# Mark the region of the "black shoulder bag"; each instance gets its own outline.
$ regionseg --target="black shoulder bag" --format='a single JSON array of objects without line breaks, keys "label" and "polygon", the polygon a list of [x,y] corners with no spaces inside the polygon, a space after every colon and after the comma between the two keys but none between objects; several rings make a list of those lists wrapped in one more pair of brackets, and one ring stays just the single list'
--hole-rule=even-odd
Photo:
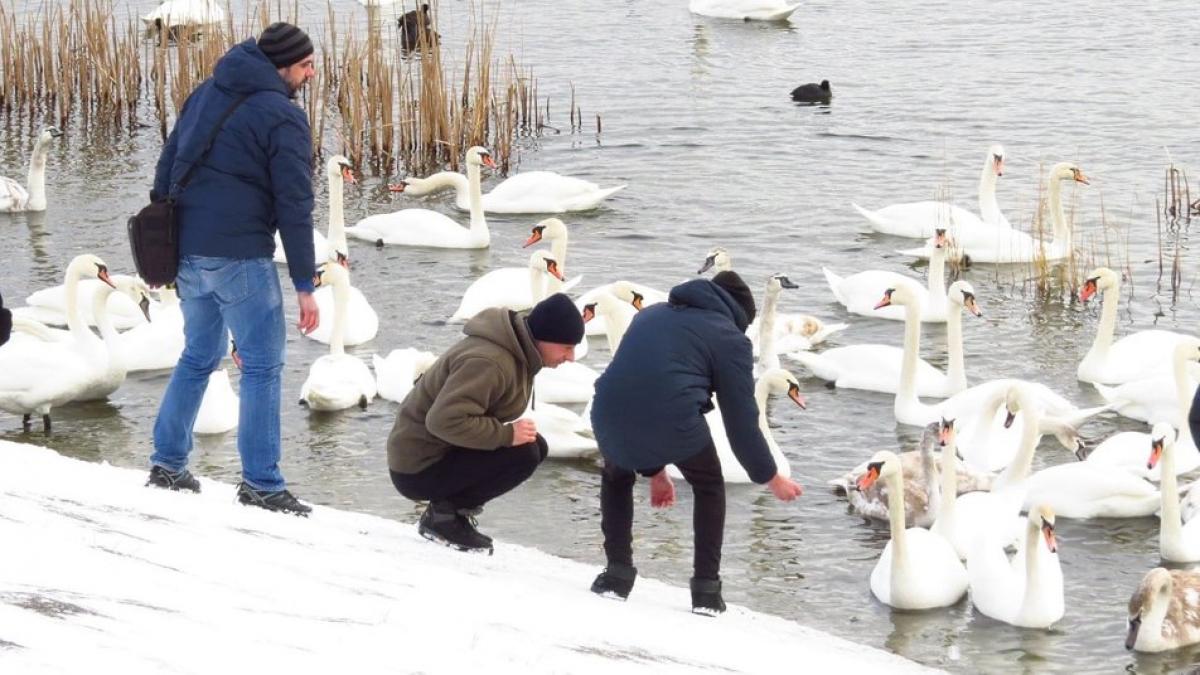
[{"label": "black shoulder bag", "polygon": [[149,286],[161,286],[173,282],[176,278],[179,258],[178,245],[178,224],[175,209],[178,196],[190,181],[195,171],[206,159],[223,124],[240,104],[246,100],[249,94],[238,97],[225,111],[207,138],[201,154],[190,166],[175,187],[166,196],[157,196],[146,206],[128,220],[127,227],[133,258],[138,273]]}]

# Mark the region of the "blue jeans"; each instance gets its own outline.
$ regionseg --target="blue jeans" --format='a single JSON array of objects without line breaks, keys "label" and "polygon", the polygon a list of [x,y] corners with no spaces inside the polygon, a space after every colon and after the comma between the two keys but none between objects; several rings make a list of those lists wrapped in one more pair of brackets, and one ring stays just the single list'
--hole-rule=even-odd
[{"label": "blue jeans", "polygon": [[238,259],[184,255],[179,264],[177,284],[184,320],[185,346],[165,392],[154,427],[154,452],[149,461],[174,473],[185,468],[193,442],[192,429],[210,376],[227,351],[226,328],[232,333],[243,364],[240,386],[238,444],[244,482],[257,490],[278,491],[286,486],[278,464],[281,456],[280,423],[281,378],[285,343],[281,287],[271,258]]}]

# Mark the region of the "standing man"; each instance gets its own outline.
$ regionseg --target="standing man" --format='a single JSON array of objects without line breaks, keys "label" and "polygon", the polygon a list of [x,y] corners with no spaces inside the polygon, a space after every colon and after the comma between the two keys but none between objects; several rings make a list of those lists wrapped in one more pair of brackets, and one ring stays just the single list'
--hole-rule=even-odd
[{"label": "standing man", "polygon": [[790,501],[802,495],[802,487],[779,473],[758,424],[758,411],[754,396],[752,345],[744,333],[756,312],[752,293],[737,273],[726,270],[709,279],[694,279],[672,288],[667,303],[652,305],[637,314],[609,366],[597,381],[592,413],[593,428],[605,462],[601,483],[601,511],[607,567],[593,582],[592,592],[627,599],[637,575],[632,559],[633,487],[637,473],[651,478],[651,505],[659,508],[674,505],[675,491],[664,465],[675,464],[694,491],[694,575],[690,582],[693,612],[712,616],[725,610],[719,573],[725,514],[725,486],[721,466],[704,415],[714,407],[711,398],[716,393],[728,438],[738,460],[755,483],[766,484],[779,500]]},{"label": "standing man", "polygon": [[389,470],[395,488],[408,499],[430,501],[417,526],[421,536],[460,550],[492,553],[492,539],[475,529],[475,519],[485,503],[510,491],[530,477],[549,452],[532,419],[521,417],[530,404],[534,377],[543,366],[552,368],[574,359],[574,347],[584,338],[584,324],[580,313],[568,296],[558,292],[537,304],[526,316],[501,307],[483,310],[467,322],[463,331],[467,336],[449,349],[427,370],[401,404],[387,444]]},{"label": "standing man", "polygon": [[[163,398],[154,429],[154,447],[148,485],[199,492],[200,484],[185,466],[192,446],[192,428],[210,375],[226,352],[227,330],[233,334],[242,363],[238,439],[243,479],[236,490],[242,504],[305,516],[312,510],[287,491],[280,469],[280,393],[285,341],[282,292],[272,257],[276,230],[281,236],[298,301],[300,331],[311,332],[319,323],[318,308],[312,296],[314,281],[312,161],[311,131],[305,114],[292,100],[314,73],[313,45],[304,31],[288,23],[274,23],[259,36],[232,47],[218,62],[212,75],[189,96],[159,158],[152,196],[175,194],[180,237],[177,285],[184,318],[185,346]],[[215,137],[212,147],[183,190],[178,185],[183,176],[203,153],[205,141],[231,108]]]}]

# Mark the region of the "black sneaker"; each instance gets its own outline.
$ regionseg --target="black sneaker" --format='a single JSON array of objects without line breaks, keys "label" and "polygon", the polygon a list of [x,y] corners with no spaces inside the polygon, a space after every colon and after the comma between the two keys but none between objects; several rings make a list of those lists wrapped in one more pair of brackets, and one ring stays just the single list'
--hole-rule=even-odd
[{"label": "black sneaker", "polygon": [[443,502],[431,502],[423,514],[418,525],[419,534],[425,538],[461,551],[493,554],[492,539],[475,530],[474,519],[470,512],[456,509],[450,504]]},{"label": "black sneaker", "polygon": [[237,485],[237,500],[244,505],[251,505],[271,511],[289,513],[303,517],[307,517],[311,511],[311,507],[302,503],[287,490],[271,491],[260,491],[249,486],[244,481]]},{"label": "black sneaker", "polygon": [[184,469],[178,472],[171,472],[163,467],[154,465],[150,471],[146,486],[152,486],[175,491],[184,490],[199,493],[201,489],[200,483],[188,470]]},{"label": "black sneaker", "polygon": [[637,571],[635,567],[618,563],[610,563],[596,578],[591,587],[592,592],[605,597],[623,600],[627,599],[635,582]]},{"label": "black sneaker", "polygon": [[718,579],[705,579],[693,577],[690,582],[692,601],[692,613],[710,616],[715,616],[727,610],[721,594],[722,582]]}]

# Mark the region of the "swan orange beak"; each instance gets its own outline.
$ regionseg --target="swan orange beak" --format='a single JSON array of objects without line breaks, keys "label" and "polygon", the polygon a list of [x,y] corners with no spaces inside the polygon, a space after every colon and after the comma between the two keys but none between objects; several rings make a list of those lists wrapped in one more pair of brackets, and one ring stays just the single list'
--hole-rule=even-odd
[{"label": "swan orange beak", "polygon": [[857,480],[856,486],[859,491],[864,491],[868,489],[879,479],[881,463],[872,463],[868,465],[866,473]]},{"label": "swan orange beak", "polygon": [[1153,439],[1151,445],[1151,452],[1147,464],[1147,469],[1152,469],[1160,462],[1163,451],[1164,441],[1163,439]]},{"label": "swan orange beak", "polygon": [[595,318],[595,311],[596,303],[590,303],[585,305],[582,311],[582,319],[585,324]]},{"label": "swan orange beak", "polygon": [[806,401],[800,392],[799,387],[797,383],[791,382],[793,383],[789,383],[788,396],[802,409],[807,409]]},{"label": "swan orange beak", "polygon": [[934,246],[937,248],[942,248],[946,246],[948,242],[946,236],[946,229],[935,229],[935,235]]},{"label": "swan orange beak", "polygon": [[994,172],[997,177],[1003,177],[1004,158],[999,156],[993,156],[993,166]]},{"label": "swan orange beak", "polygon": [[642,295],[635,292],[633,295],[633,299],[631,303],[635,308],[636,310],[641,311],[643,308],[643,303],[644,299]]},{"label": "swan orange beak", "polygon": [[940,446],[945,447],[951,443],[954,433],[954,420],[947,420],[943,419],[938,431],[938,441]]},{"label": "swan orange beak", "polygon": [[565,281],[563,276],[559,270],[558,264],[554,261],[548,259],[546,266],[547,272],[556,278],[561,281]]},{"label": "swan orange beak", "polygon": [[336,254],[336,262],[348,270],[350,269],[350,265],[349,260],[347,254],[337,249]]},{"label": "swan orange beak", "polygon": [[895,290],[890,288],[885,291],[883,298],[874,306],[874,309],[879,309],[885,307],[891,306],[892,304],[891,296],[894,291]]},{"label": "swan orange beak", "polygon": [[1079,297],[1081,302],[1086,302],[1097,293],[1097,281],[1095,278],[1086,280],[1083,287],[1080,291]]},{"label": "swan orange beak", "polygon": [[351,184],[357,184],[357,180],[353,173],[352,169],[349,167],[342,167],[342,176],[345,181]]},{"label": "swan orange beak", "polygon": [[528,247],[542,240],[543,236],[544,226],[538,226],[533,228],[532,232],[523,245],[523,248]]},{"label": "swan orange beak", "polygon": [[397,193],[404,192],[407,186],[407,185],[403,180],[398,183],[392,184],[387,187],[390,192]]},{"label": "swan orange beak", "polygon": [[968,293],[964,293],[964,307],[973,315],[980,318],[982,315],[982,311],[979,307],[973,294]]},{"label": "swan orange beak", "polygon": [[489,153],[482,156],[481,160],[484,165],[494,170],[497,166],[494,160]]},{"label": "swan orange beak", "polygon": [[1043,521],[1042,528],[1042,532],[1048,548],[1050,552],[1055,553],[1057,552],[1057,543],[1053,524],[1049,522]]},{"label": "swan orange beak", "polygon": [[110,277],[108,269],[105,265],[97,265],[97,277],[106,284],[115,289],[116,287]]},{"label": "swan orange beak", "polygon": [[1073,178],[1076,182],[1081,183],[1086,185],[1090,185],[1090,180],[1081,170],[1077,169],[1073,169]]}]

